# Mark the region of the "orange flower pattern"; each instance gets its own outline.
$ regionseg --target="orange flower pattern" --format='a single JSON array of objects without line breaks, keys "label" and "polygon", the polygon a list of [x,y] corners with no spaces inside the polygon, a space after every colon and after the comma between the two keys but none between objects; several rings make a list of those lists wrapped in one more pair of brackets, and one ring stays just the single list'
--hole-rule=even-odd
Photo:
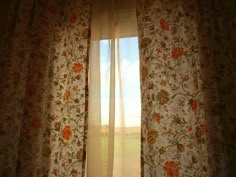
[{"label": "orange flower pattern", "polygon": [[156,114],[154,118],[157,123],[160,123],[161,116],[158,114],[157,115]]},{"label": "orange flower pattern", "polygon": [[72,67],[72,70],[76,73],[80,73],[83,69],[83,65],[80,63],[74,63]]},{"label": "orange flower pattern", "polygon": [[179,152],[183,152],[184,150],[184,145],[182,144],[177,144],[177,148]]},{"label": "orange flower pattern", "polygon": [[[6,19],[9,19],[4,37],[4,49],[0,46],[1,54],[5,60],[1,60],[0,69],[1,78],[5,78],[0,81],[0,98],[1,126],[0,131],[1,137],[0,150],[4,153],[0,160],[0,176],[39,177],[82,177],[84,174],[86,147],[85,143],[86,137],[87,111],[86,102],[88,94],[88,53],[90,38],[89,39],[91,7],[90,0],[77,0],[73,1],[59,0],[42,1],[22,0],[18,6],[14,0],[11,4],[9,15]],[[19,7],[16,12],[14,7]],[[2,42],[2,30],[1,32],[1,44]]]},{"label": "orange flower pattern", "polygon": [[[212,21],[209,11],[213,10],[209,5],[203,6],[195,0],[185,1],[138,0],[137,7],[138,27],[140,50],[140,68],[142,68],[140,75],[141,79],[142,111],[141,119],[142,129],[142,160],[141,167],[143,177],[155,176],[160,177],[177,177],[188,176],[221,177],[228,176],[224,174],[225,167],[223,164],[222,143],[213,143],[214,139],[221,139],[222,137],[218,111],[224,108],[218,108],[218,105],[225,105],[219,102],[218,93],[216,86],[218,81],[214,79],[224,78],[222,71],[229,72],[220,65],[216,67],[211,65],[219,62],[213,59],[218,55],[212,56],[212,52],[216,50],[219,55],[224,56],[223,52],[220,48],[215,50],[211,48],[214,44],[206,40],[210,33],[209,27],[216,27],[214,26],[206,26]],[[209,140],[208,138],[210,127],[214,133],[210,136],[213,140]],[[227,58],[221,62],[225,63],[230,60]],[[221,48],[229,47],[228,43]],[[209,164],[208,157],[212,159]],[[231,103],[224,106],[230,107]],[[207,4],[207,0],[201,4]],[[204,7],[205,11],[199,11]],[[236,73],[233,69],[230,73]],[[218,36],[217,40],[223,36]],[[217,67],[218,72],[214,72]],[[208,18],[205,22],[205,17]]]},{"label": "orange flower pattern", "polygon": [[181,58],[184,54],[184,49],[182,48],[173,48],[172,50],[172,54],[171,52],[172,56],[171,54],[172,59],[177,60]]},{"label": "orange flower pattern", "polygon": [[70,126],[65,126],[62,132],[63,138],[67,140],[71,140],[70,139],[72,135],[72,132]]},{"label": "orange flower pattern", "polygon": [[166,31],[170,30],[169,29],[169,24],[165,21],[167,20],[161,19],[160,20],[160,24],[162,29]]},{"label": "orange flower pattern", "polygon": [[174,161],[169,161],[165,162],[165,163],[163,167],[163,171],[164,170],[168,177],[179,177],[179,169],[178,164]]},{"label": "orange flower pattern", "polygon": [[197,101],[193,99],[190,100],[190,105],[193,112],[196,112],[197,108]]}]

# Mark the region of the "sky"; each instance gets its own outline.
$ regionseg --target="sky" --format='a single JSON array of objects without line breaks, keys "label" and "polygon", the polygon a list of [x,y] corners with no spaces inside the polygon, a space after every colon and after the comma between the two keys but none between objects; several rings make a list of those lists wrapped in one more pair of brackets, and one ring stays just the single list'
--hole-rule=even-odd
[{"label": "sky", "polygon": [[[138,39],[136,36],[131,38],[119,38],[121,70],[124,100],[124,110],[125,126],[130,127],[136,126],[140,126],[141,118],[141,109],[140,88],[139,65],[139,60]],[[109,90],[110,70],[109,47],[109,40],[102,40],[100,43],[100,56],[101,62],[100,60],[101,68],[101,90],[102,108],[101,106],[102,112],[102,125],[108,124],[109,118],[108,120],[109,110]],[[119,117],[120,115],[119,97],[118,92],[119,94],[118,88],[119,88],[118,84],[118,80],[116,77],[116,92],[117,90],[116,97],[116,126],[120,125]],[[116,71],[116,75],[118,75],[117,70]]]}]

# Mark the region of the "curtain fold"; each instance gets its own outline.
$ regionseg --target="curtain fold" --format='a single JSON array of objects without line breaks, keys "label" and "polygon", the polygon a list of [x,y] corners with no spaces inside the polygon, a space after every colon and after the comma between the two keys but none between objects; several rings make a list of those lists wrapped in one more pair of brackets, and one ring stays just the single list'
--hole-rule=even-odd
[{"label": "curtain fold", "polygon": [[22,0],[20,1],[11,1],[7,22],[7,27],[3,37],[3,48],[1,48],[1,72],[0,99],[1,97],[0,110],[1,114],[0,137],[1,142],[0,147],[0,176],[20,176],[24,177],[43,176],[84,176],[87,123],[87,97],[88,85],[87,81],[88,65],[88,56],[90,37],[90,2],[86,0],[66,1],[46,0],[48,1],[34,0]]},{"label": "curtain fold", "polygon": [[[205,85],[209,84],[209,86],[214,88],[211,93],[206,92],[208,104],[212,112],[211,117],[209,120],[209,131],[208,135],[210,140],[209,150],[211,153],[210,163],[213,169],[212,172],[213,176],[217,176],[220,170],[218,169],[223,166],[223,171],[225,171],[225,176],[234,176],[236,167],[236,146],[235,135],[236,119],[234,118],[236,114],[235,110],[236,106],[236,95],[234,91],[236,88],[236,76],[235,67],[236,69],[235,55],[236,33],[235,34],[236,14],[236,2],[231,0],[224,2],[216,0],[214,1],[199,1],[199,11],[201,15],[199,21],[199,32],[201,59],[201,63],[204,71],[203,78]],[[216,125],[214,117],[218,117],[222,131],[223,140],[218,138],[219,133],[215,127]],[[223,161],[218,158],[221,153],[225,153]],[[217,94],[211,94],[213,91]]]},{"label": "curtain fold", "polygon": [[234,176],[235,172],[235,142],[233,138],[235,130],[235,107],[236,99],[234,92],[231,91],[235,89],[235,63],[234,59],[235,33],[235,1],[229,1],[225,2],[219,1],[207,1],[195,0],[187,1],[183,0],[173,1],[152,0],[148,1],[143,0],[139,0],[137,7],[141,69],[142,115],[142,176],[148,177],[161,176],[175,177],[182,176]]}]

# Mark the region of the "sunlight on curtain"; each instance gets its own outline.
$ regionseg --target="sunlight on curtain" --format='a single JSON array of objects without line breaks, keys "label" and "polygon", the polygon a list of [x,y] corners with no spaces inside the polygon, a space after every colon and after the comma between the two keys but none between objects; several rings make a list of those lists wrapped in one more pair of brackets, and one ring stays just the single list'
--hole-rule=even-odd
[{"label": "sunlight on curtain", "polygon": [[138,41],[137,37],[136,14],[134,1],[127,2],[123,1],[117,2],[104,0],[104,2],[94,3],[91,32],[90,72],[89,79],[89,111],[87,165],[87,177],[123,177],[127,176],[132,177],[138,177],[140,174],[140,125],[140,95]]}]

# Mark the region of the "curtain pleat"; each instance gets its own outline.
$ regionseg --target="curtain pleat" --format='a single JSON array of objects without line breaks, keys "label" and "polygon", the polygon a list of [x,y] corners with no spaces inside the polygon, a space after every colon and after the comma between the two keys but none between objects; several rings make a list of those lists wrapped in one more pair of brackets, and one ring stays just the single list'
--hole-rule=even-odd
[{"label": "curtain pleat", "polygon": [[20,1],[12,1],[8,18],[8,23],[7,30],[4,36],[1,60],[1,98],[0,109],[2,122],[0,128],[1,131],[0,160],[1,167],[0,176],[20,176],[24,177],[43,176],[84,176],[87,123],[87,107],[88,85],[87,81],[88,73],[88,54],[90,38],[90,2],[86,0],[66,1],[61,1],[49,0],[45,1],[35,0],[32,1],[26,0]]},{"label": "curtain pleat", "polygon": [[[212,168],[211,176],[234,176],[236,172],[236,145],[235,136],[236,118],[232,118],[236,116],[236,95],[234,91],[236,88],[236,76],[235,67],[236,69],[235,54],[236,35],[235,31],[236,17],[236,2],[231,0],[224,2],[216,0],[214,1],[199,1],[198,3],[200,16],[199,17],[199,28],[200,54],[202,70],[203,70],[202,75],[205,87],[213,88],[205,92],[205,95],[208,107],[211,114],[208,120],[208,135],[209,139],[208,143],[208,147],[210,154],[209,163]],[[222,132],[222,138],[218,138]],[[224,154],[224,158],[219,158]],[[220,127],[220,131],[216,127]]]},{"label": "curtain pleat", "polygon": [[235,131],[235,120],[231,120],[235,115],[235,111],[231,108],[236,106],[235,94],[230,90],[235,88],[235,67],[233,47],[235,44],[234,26],[235,22],[235,1],[229,1],[225,2],[219,1],[201,1],[196,0],[188,1],[184,0],[174,1],[150,0],[152,1],[138,0],[137,10],[141,67],[142,117],[142,176],[146,177],[163,176],[173,177],[184,176],[210,176],[215,177],[232,176],[235,174],[234,161],[235,153],[235,142],[232,138]]}]

